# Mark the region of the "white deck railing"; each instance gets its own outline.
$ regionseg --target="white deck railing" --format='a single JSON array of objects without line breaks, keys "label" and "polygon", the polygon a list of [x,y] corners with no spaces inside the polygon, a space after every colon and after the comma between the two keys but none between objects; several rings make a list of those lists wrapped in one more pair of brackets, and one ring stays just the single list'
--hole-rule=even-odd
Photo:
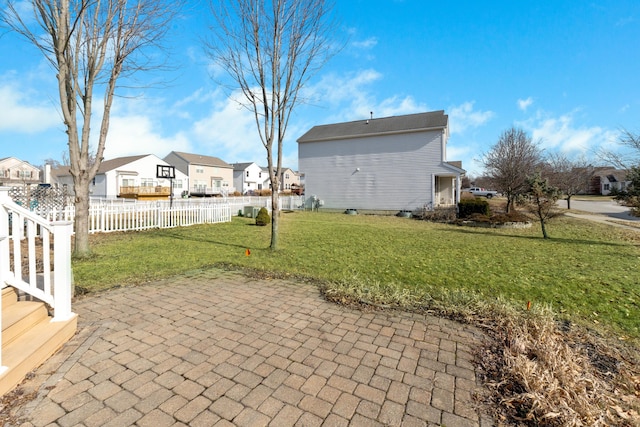
[{"label": "white deck railing", "polygon": [[[71,310],[72,287],[71,280],[71,239],[73,224],[68,221],[51,222],[18,205],[11,200],[8,187],[0,187],[0,288],[10,285],[49,305],[54,311],[53,321],[66,321],[74,316]],[[53,241],[53,270],[51,266],[50,245]],[[2,370],[1,347],[2,338],[0,324],[0,370]],[[37,251],[37,243],[41,243],[42,251]],[[1,318],[1,300],[0,302],[0,320]],[[22,247],[26,241],[26,248]]]}]

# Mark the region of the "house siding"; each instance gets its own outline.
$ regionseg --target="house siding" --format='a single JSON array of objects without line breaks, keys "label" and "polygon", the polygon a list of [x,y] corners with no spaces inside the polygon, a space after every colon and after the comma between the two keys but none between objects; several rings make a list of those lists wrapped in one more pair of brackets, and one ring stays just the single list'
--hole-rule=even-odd
[{"label": "house siding", "polygon": [[243,194],[250,191],[263,190],[269,189],[269,185],[268,172],[263,171],[262,168],[255,163],[251,163],[242,169],[234,169],[233,174],[233,182],[235,189]]},{"label": "house siding", "polygon": [[40,175],[41,173],[40,169],[26,162],[13,157],[8,157],[0,159],[0,185],[5,186],[20,186],[39,183],[41,179]]},{"label": "house siding", "polygon": [[443,165],[444,158],[443,151],[446,136],[442,130],[438,130],[327,141],[317,142],[305,142],[299,144],[299,168],[305,175],[306,186],[305,193],[308,197],[314,195],[325,203],[323,207],[333,209],[392,210],[413,210],[433,202],[433,188],[434,176],[440,174],[454,176],[454,172]]}]

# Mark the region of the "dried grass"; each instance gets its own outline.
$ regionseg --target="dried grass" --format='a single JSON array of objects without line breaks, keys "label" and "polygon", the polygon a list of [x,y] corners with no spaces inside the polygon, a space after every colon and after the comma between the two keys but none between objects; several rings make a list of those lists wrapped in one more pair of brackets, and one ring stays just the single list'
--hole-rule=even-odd
[{"label": "dried grass", "polygon": [[639,426],[640,390],[640,377],[632,372],[638,369],[637,361],[623,355],[625,351],[610,345],[602,339],[576,331],[563,331],[547,309],[523,314],[511,313],[495,318],[495,324],[492,330],[493,344],[484,350],[485,354],[479,360],[496,409],[496,418],[505,425],[548,426]]}]

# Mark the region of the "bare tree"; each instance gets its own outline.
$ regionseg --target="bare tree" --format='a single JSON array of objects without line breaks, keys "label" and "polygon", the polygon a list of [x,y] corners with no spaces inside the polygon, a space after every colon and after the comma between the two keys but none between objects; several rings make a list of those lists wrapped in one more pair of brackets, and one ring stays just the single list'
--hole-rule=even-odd
[{"label": "bare tree", "polygon": [[620,144],[629,151],[626,156],[622,155],[618,156],[619,161],[618,165],[627,171],[626,179],[631,182],[627,187],[619,189],[614,189],[613,193],[617,201],[622,204],[631,208],[631,213],[635,216],[640,216],[640,133],[634,133],[624,129],[620,137]]},{"label": "bare tree", "polygon": [[513,127],[503,132],[498,141],[482,159],[485,172],[497,190],[507,197],[506,213],[510,213],[517,196],[524,194],[528,190],[527,178],[534,175],[542,160],[542,153],[538,143],[534,143],[529,135],[521,129]]},{"label": "bare tree", "polygon": [[292,111],[300,101],[300,91],[309,78],[330,58],[334,51],[329,39],[332,27],[329,3],[324,0],[211,0],[211,9],[216,23],[211,28],[211,39],[206,42],[206,49],[211,58],[227,72],[234,84],[231,88],[241,90],[242,96],[241,105],[253,112],[259,136],[266,150],[272,201],[271,250],[277,249],[278,243],[279,208],[278,193],[282,167],[282,152],[285,135]]},{"label": "bare tree", "polygon": [[606,149],[600,150],[597,154],[600,159],[605,163],[625,170],[629,170],[636,165],[640,165],[640,133],[635,133],[624,128],[620,129],[619,144],[623,151],[618,150]]},{"label": "bare tree", "polygon": [[593,175],[593,167],[584,158],[570,159],[565,155],[560,153],[553,153],[547,158],[546,165],[546,174],[551,185],[557,187],[566,196],[567,204],[567,209],[571,210],[571,197],[582,192],[587,192],[589,186],[589,182]]},{"label": "bare tree", "polygon": [[549,184],[549,181],[541,177],[540,173],[537,173],[531,177],[527,178],[529,200],[525,204],[526,208],[537,217],[540,223],[544,240],[549,238],[546,226],[548,221],[559,214],[556,203],[561,193],[560,189]]},{"label": "bare tree", "polygon": [[[73,178],[75,194],[75,256],[87,256],[90,252],[88,233],[89,186],[101,165],[109,126],[110,114],[118,79],[130,77],[133,73],[157,66],[143,52],[150,48],[157,48],[181,2],[152,0],[32,0],[19,2],[9,0],[0,19],[12,29],[24,37],[42,53],[56,72],[61,113],[68,139],[70,173]],[[102,94],[103,109],[97,141],[93,141],[94,151],[90,147],[90,136],[96,91]],[[26,14],[24,6],[26,2],[32,9],[33,14]]]}]

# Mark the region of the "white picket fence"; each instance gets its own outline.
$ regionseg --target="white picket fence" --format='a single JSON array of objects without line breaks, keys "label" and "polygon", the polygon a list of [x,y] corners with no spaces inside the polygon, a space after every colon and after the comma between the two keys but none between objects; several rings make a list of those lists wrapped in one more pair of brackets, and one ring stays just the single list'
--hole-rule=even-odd
[{"label": "white picket fence", "polygon": [[[168,228],[210,223],[221,223],[231,221],[231,211],[228,204],[214,204],[195,206],[183,205],[169,206],[167,203],[152,203],[120,204],[91,204],[89,210],[89,233],[125,231],[138,231],[156,228]],[[73,221],[75,217],[75,206],[69,206],[64,209],[52,209],[46,214],[46,218],[51,221]]]},{"label": "white picket fence", "polygon": [[[123,199],[103,200],[97,199],[91,200],[89,215],[89,233],[124,231],[137,231],[155,228],[168,228],[201,224],[230,222],[232,217],[243,211],[245,206],[265,207],[271,211],[271,197],[246,196],[242,197],[190,199],[179,199],[167,201],[140,202]],[[50,221],[73,221],[75,217],[75,207],[71,205],[64,208],[39,211],[36,208],[36,213]],[[304,208],[304,196],[284,196],[279,198],[281,210],[295,210]]]}]

